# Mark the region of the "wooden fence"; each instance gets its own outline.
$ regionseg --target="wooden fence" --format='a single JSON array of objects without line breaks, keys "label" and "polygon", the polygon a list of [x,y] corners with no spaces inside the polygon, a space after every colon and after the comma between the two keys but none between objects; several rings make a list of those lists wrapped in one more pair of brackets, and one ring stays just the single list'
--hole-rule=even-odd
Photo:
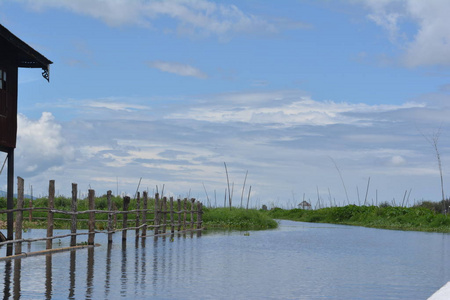
[{"label": "wooden fence", "polygon": [[[0,246],[5,245],[9,247],[15,246],[15,257],[30,255],[22,253],[22,242],[46,241],[46,250],[41,252],[45,253],[84,247],[95,246],[95,235],[101,233],[108,235],[108,243],[113,243],[113,233],[122,232],[122,241],[126,241],[128,231],[135,230],[135,239],[151,236],[156,237],[177,232],[202,231],[202,218],[203,208],[202,203],[193,199],[175,199],[160,196],[156,193],[154,199],[149,199],[147,192],[143,192],[142,200],[139,191],[136,195],[136,209],[129,211],[130,200],[128,196],[123,197],[123,210],[113,209],[113,204],[111,191],[106,192],[107,210],[95,210],[95,191],[91,189],[88,192],[88,210],[78,211],[77,206],[77,184],[72,184],[72,190],[71,211],[66,211],[55,208],[55,180],[49,181],[48,207],[32,207],[24,208],[24,180],[18,176],[17,208],[10,210],[0,210],[0,214],[6,214],[11,212],[15,213],[15,239],[0,242]],[[23,223],[23,215],[24,211],[29,211],[29,222],[39,218],[31,216],[33,211],[45,211],[47,215],[47,236],[43,238],[22,239]],[[60,235],[54,235],[55,220],[70,221],[70,234]],[[62,249],[52,249],[53,239],[60,239],[70,236],[70,247]],[[88,232],[77,232],[78,222],[87,222]],[[106,222],[106,230],[96,230],[96,226],[101,222]],[[77,236],[86,235],[88,240],[77,244]],[[55,214],[70,215],[70,219],[54,218]],[[107,219],[96,219],[97,214],[107,214]],[[88,215],[88,219],[79,219],[78,215]],[[153,209],[149,209],[149,200],[153,201]],[[122,215],[122,225],[119,221],[117,215]],[[128,216],[134,216],[134,219],[129,219]],[[129,226],[131,222],[135,226]],[[105,228],[103,225],[98,227]]]}]

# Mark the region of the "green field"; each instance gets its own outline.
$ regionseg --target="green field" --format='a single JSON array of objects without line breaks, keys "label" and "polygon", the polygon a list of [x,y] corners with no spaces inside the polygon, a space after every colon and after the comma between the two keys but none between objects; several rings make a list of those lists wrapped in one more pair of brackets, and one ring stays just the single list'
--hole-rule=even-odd
[{"label": "green field", "polygon": [[440,232],[450,232],[450,216],[434,211],[429,208],[421,206],[409,207],[375,206],[364,206],[349,205],[342,207],[334,207],[311,210],[296,209],[286,210],[279,208],[275,208],[265,213],[272,218],[297,221],[323,223],[327,223],[351,225],[378,228],[401,230]]}]

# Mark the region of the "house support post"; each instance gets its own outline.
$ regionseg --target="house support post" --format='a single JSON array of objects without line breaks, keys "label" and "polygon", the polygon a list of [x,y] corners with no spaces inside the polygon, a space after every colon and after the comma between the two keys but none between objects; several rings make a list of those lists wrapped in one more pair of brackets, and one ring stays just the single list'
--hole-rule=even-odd
[{"label": "house support post", "polygon": [[[7,210],[13,210],[14,206],[13,200],[14,178],[14,148],[9,148],[7,154],[8,152],[8,157],[7,180]],[[14,224],[14,213],[11,211],[7,212],[7,240],[14,240],[14,232],[13,228]],[[7,256],[13,255],[13,244],[7,244]]]}]

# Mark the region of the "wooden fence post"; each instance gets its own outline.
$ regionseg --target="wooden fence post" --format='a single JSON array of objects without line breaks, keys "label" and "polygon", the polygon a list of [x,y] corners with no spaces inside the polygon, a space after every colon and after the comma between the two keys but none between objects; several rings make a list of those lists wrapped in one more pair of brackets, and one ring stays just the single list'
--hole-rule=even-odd
[{"label": "wooden fence post", "polygon": [[142,221],[144,225],[142,229],[142,236],[143,238],[146,237],[147,227],[147,218],[148,200],[148,195],[147,191],[144,191],[143,194],[143,206]]},{"label": "wooden fence post", "polygon": [[88,225],[89,229],[88,240],[88,245],[94,245],[95,233],[95,212],[93,211],[95,208],[95,191],[89,188],[88,192],[89,210],[92,212],[89,212],[89,216]]},{"label": "wooden fence post", "polygon": [[162,226],[162,232],[165,233],[166,233],[167,219],[167,197],[163,197],[162,208],[163,219]]},{"label": "wooden fence post", "polygon": [[194,210],[195,198],[191,198],[191,202],[190,213],[191,217],[190,228],[192,231],[194,228]]},{"label": "wooden fence post", "polygon": [[123,241],[126,240],[127,236],[128,220],[128,209],[130,202],[130,197],[126,196],[123,199],[123,212],[124,210],[123,219],[123,224],[122,229],[123,227],[122,235],[122,239]]},{"label": "wooden fence post", "polygon": [[135,226],[136,228],[135,233],[135,237],[137,238],[139,237],[139,233],[140,229],[139,230],[140,222],[140,192],[137,192],[136,197],[136,221]]},{"label": "wooden fence post", "polygon": [[[55,180],[50,180],[49,183],[48,207],[47,222],[47,237],[52,237],[53,235],[54,223],[54,214],[52,211],[54,208],[55,185]],[[48,239],[46,242],[46,249],[52,249],[52,239]]]},{"label": "wooden fence post", "polygon": [[183,203],[183,230],[186,230],[186,225],[187,209],[187,198],[184,198]]},{"label": "wooden fence post", "polygon": [[154,234],[155,236],[159,234],[159,193],[156,193],[155,195],[154,212]]},{"label": "wooden fence post", "polygon": [[178,218],[178,226],[177,230],[180,231],[181,229],[181,199],[177,199],[177,206],[178,214],[177,212]]},{"label": "wooden fence post", "polygon": [[201,202],[198,202],[197,205],[197,229],[201,229],[202,227],[202,215],[203,211],[202,210],[203,206]]},{"label": "wooden fence post", "polygon": [[[19,177],[17,177],[18,190],[17,199],[17,208],[18,210],[16,215],[15,226],[16,226],[15,231],[15,236],[16,240],[18,240],[22,239],[22,227],[23,217],[24,197],[24,182],[23,178]],[[15,253],[16,255],[22,253],[22,243],[20,242],[15,244]]]},{"label": "wooden fence post", "polygon": [[113,228],[112,224],[113,220],[112,219],[112,215],[111,210],[112,212],[112,207],[111,190],[108,190],[107,193],[107,204],[109,213],[108,214],[108,225],[107,229],[108,233],[108,244],[111,244],[112,242],[112,232]]},{"label": "wooden fence post", "polygon": [[[74,214],[71,215],[71,234],[76,234],[77,230],[77,215],[75,214],[77,211],[77,195],[78,193],[77,188],[77,184],[76,183],[72,183],[72,192],[71,209]],[[76,246],[76,235],[72,235],[71,238],[70,246]]]},{"label": "wooden fence post", "polygon": [[174,233],[175,229],[174,223],[173,208],[173,197],[170,197],[169,208],[170,206],[170,219],[171,229],[171,233]]}]

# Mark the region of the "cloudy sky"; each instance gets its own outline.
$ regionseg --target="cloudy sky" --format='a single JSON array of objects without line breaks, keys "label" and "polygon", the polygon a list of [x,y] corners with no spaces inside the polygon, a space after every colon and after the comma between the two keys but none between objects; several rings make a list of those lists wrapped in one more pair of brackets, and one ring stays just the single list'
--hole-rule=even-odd
[{"label": "cloudy sky", "polygon": [[[244,194],[246,199],[251,185],[251,205],[293,206],[304,198],[315,205],[319,196],[322,202],[353,203],[368,201],[402,201],[407,191],[410,203],[424,199],[438,201],[441,197],[439,169],[432,141],[436,141],[441,156],[445,190],[450,183],[450,2],[446,0],[257,1],[253,0],[227,1],[184,0],[177,1],[120,0],[0,0],[0,23],[52,61],[49,84],[36,69],[21,69],[19,73],[19,124],[16,154],[16,176],[24,177],[28,192],[32,184],[34,195],[46,195],[49,179],[55,179],[58,193],[69,196],[72,182],[78,183],[80,191],[86,192],[91,186],[99,195],[111,190],[116,193],[133,195],[141,178],[140,191],[165,187],[165,194],[196,197],[206,203],[206,190],[212,204],[222,205],[227,184],[224,161],[227,165],[235,204],[240,204],[245,176],[248,171]],[[6,189],[6,171],[0,175],[0,189]],[[6,155],[0,153],[1,163]]]}]

